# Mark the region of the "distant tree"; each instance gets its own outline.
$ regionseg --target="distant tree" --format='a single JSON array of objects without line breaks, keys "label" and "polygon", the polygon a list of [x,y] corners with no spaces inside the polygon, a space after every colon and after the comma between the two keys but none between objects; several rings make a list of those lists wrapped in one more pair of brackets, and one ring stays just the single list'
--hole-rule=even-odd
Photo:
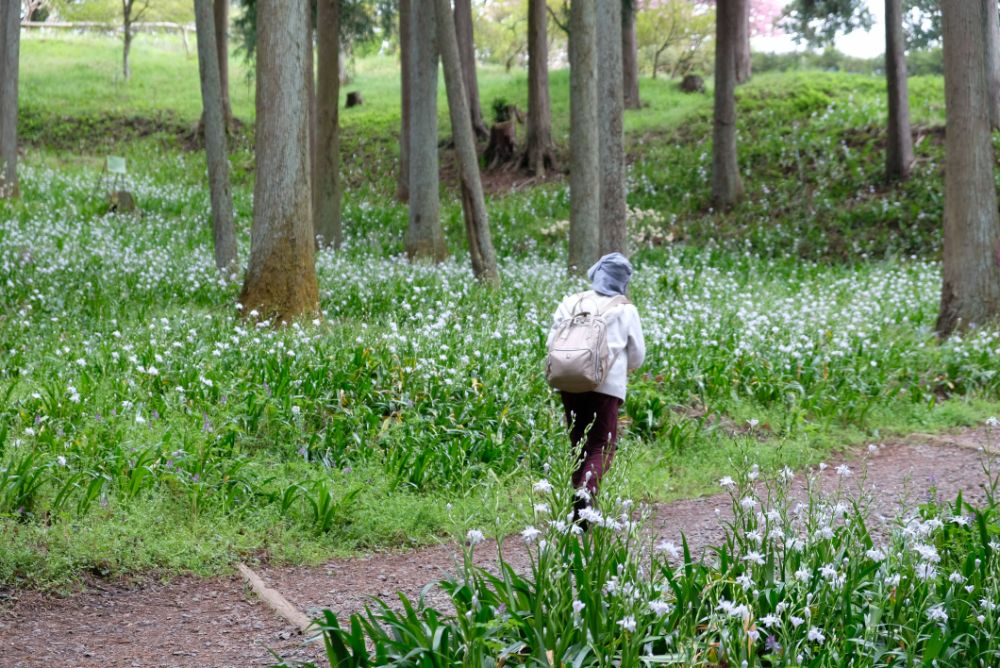
[{"label": "distant tree", "polygon": [[554,146],[552,141],[551,116],[551,107],[548,71],[548,50],[546,5],[544,0],[529,0],[528,11],[528,50],[529,54],[528,89],[528,105],[526,125],[526,138],[523,164],[533,175],[544,176],[547,170],[555,168]]},{"label": "distant tree", "polygon": [[735,103],[737,23],[741,16],[740,3],[747,0],[718,0],[716,11],[716,50],[714,106],[713,159],[713,199],[717,207],[727,208],[742,199],[744,192],[738,164],[736,138],[736,107]]},{"label": "distant tree", "polygon": [[499,279],[496,257],[491,238],[477,154],[472,118],[468,107],[469,99],[466,91],[462,60],[451,8],[451,0],[433,0],[435,4],[438,43],[443,64],[456,158],[458,162],[463,208],[472,267],[475,276],[484,283],[497,284]]},{"label": "distant tree", "polygon": [[957,330],[995,320],[1000,314],[1000,218],[998,214],[993,150],[987,105],[988,95],[985,55],[985,16],[982,2],[974,0],[942,0],[942,26],[945,66],[945,92],[947,131],[945,141],[945,161],[943,281],[940,311],[936,326],[938,334],[946,336]]},{"label": "distant tree", "polygon": [[885,57],[888,97],[888,110],[886,162],[886,175],[888,180],[904,180],[909,177],[912,164],[914,160],[913,147],[909,116],[907,73],[902,15],[902,0],[885,0],[885,16],[886,46]]},{"label": "distant tree", "polygon": [[409,202],[409,163],[411,83],[410,79],[412,50],[411,29],[412,24],[411,13],[411,0],[399,0],[399,40],[401,83],[401,120],[399,141],[400,145],[400,158],[397,179],[397,199],[402,202]]},{"label": "distant tree", "polygon": [[123,42],[123,77],[126,81],[130,79],[131,74],[130,59],[130,52],[134,35],[134,31],[133,24],[139,21],[149,8],[151,0],[121,0],[122,12]]},{"label": "distant tree", "polygon": [[598,90],[597,13],[595,3],[575,0],[570,7],[570,119],[571,135],[569,270],[581,274],[599,258],[600,195]]},{"label": "distant tree", "polygon": [[465,88],[468,98],[468,104],[474,131],[481,140],[487,138],[489,133],[484,122],[480,103],[477,76],[477,63],[473,28],[472,5],[471,0],[454,0],[454,26],[457,37]]},{"label": "distant tree", "polygon": [[848,33],[857,29],[870,30],[874,23],[874,17],[868,7],[866,0],[794,0],[786,6],[781,16],[780,24],[782,28],[791,34],[796,41],[814,45],[831,44],[838,33]]},{"label": "distant tree", "polygon": [[444,260],[446,249],[440,219],[437,107],[438,69],[438,48],[435,12],[423,7],[424,11],[411,11],[411,29],[409,135],[409,223],[405,243],[407,255],[412,259]]},{"label": "distant tree", "polygon": [[750,15],[751,0],[743,0],[736,6],[739,14],[736,18],[736,36],[735,51],[736,83],[741,84],[748,82],[751,76],[751,51],[750,38],[751,34]]},{"label": "distant tree", "polygon": [[212,0],[195,0],[197,38],[207,162],[211,199],[215,259],[218,270],[234,271],[238,263],[226,141],[226,131],[216,38]]},{"label": "distant tree", "polygon": [[603,255],[615,251],[627,253],[627,222],[626,183],[623,114],[624,110],[624,75],[621,33],[622,17],[622,5],[618,2],[598,2],[597,15],[598,92],[600,189],[599,199],[600,205],[599,255]]},{"label": "distant tree", "polygon": [[256,175],[254,191],[254,213],[249,264],[240,298],[245,313],[255,310],[263,317],[286,322],[318,312],[318,290],[315,269],[315,247],[311,201],[309,146],[309,109],[304,73],[307,54],[305,37],[308,33],[309,9],[307,0],[259,0],[260,30],[258,36],[256,107]]},{"label": "distant tree", "polygon": [[313,186],[313,204],[315,231],[321,244],[339,247],[342,240],[341,218],[339,109],[340,77],[339,0],[317,0],[316,28],[317,40],[316,130],[315,179]]},{"label": "distant tree", "polygon": [[636,18],[637,6],[637,0],[622,0],[620,9],[621,19],[621,55],[623,74],[623,87],[624,105],[626,109],[641,109],[641,103],[639,87],[639,66]]},{"label": "distant tree", "polygon": [[715,30],[715,7],[687,0],[643,0],[638,15],[637,32],[641,61],[655,79],[664,70],[672,77],[687,75],[691,71],[706,67],[710,56],[710,48],[713,43]]},{"label": "distant tree", "polygon": [[17,170],[18,79],[19,72],[20,3],[4,2],[0,6],[0,198],[17,197],[19,193]]}]

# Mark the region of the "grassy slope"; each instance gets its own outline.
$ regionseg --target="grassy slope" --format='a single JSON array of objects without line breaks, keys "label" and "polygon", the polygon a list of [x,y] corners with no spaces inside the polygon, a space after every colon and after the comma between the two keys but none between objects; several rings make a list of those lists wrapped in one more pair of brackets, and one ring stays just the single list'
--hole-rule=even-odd
[{"label": "grassy slope", "polygon": [[[751,243],[760,255],[777,257],[778,269],[765,279],[776,284],[812,272],[818,280],[835,281],[851,270],[797,267],[795,253],[825,261],[912,252],[934,255],[940,208],[938,165],[941,152],[932,135],[918,146],[922,163],[912,184],[886,189],[878,184],[883,82],[865,77],[808,73],[759,76],[741,92],[741,156],[752,201],[725,216],[709,210],[705,158],[709,149],[711,96],[680,94],[669,81],[643,81],[644,109],[626,116],[632,160],[631,204],[660,211],[673,232],[700,245]],[[524,479],[479,486],[462,493],[402,493],[374,484],[346,530],[323,537],[260,513],[237,521],[221,512],[187,519],[184,509],[159,496],[103,509],[72,525],[7,527],[5,549],[0,551],[0,581],[59,582],[83,570],[116,574],[151,569],[216,571],[237,555],[266,548],[273,559],[314,560],[335,551],[428,541],[450,527],[495,516],[491,509],[519,500]],[[118,82],[119,45],[103,38],[47,39],[25,38],[21,74],[25,136],[38,147],[28,152],[27,164],[52,165],[92,180],[102,154],[111,150],[131,156],[132,173],[159,183],[204,186],[201,154],[177,150],[176,128],[169,127],[145,141],[101,143],[102,125],[81,133],[79,119],[140,116],[191,127],[199,115],[196,62],[176,42],[139,37],[134,51],[134,81]],[[994,411],[995,405],[971,384],[966,394],[943,404],[907,402],[878,403],[857,420],[826,401],[811,413],[782,404],[710,395],[719,422],[700,423],[667,412],[655,400],[662,387],[640,383],[631,409],[655,413],[656,424],[647,443],[628,441],[616,474],[627,475],[633,491],[656,499],[704,492],[728,459],[744,455],[747,443],[729,438],[727,428],[757,418],[777,435],[753,451],[764,463],[801,465],[819,460],[837,446],[900,431],[968,424]],[[406,210],[386,199],[392,188],[398,118],[398,81],[393,60],[382,58],[361,62],[352,88],[364,91],[366,105],[343,113],[348,189],[345,210],[356,237],[376,240],[385,252],[399,251]],[[539,230],[568,215],[566,188],[560,183],[490,199],[501,254],[515,258],[527,248],[555,258],[561,251]],[[484,107],[499,96],[525,107],[525,75],[484,66],[479,74]],[[911,103],[917,125],[939,125],[943,110],[940,78],[911,80]],[[252,155],[244,142],[233,153],[238,220],[244,234],[249,226]],[[564,144],[568,133],[568,79],[564,71],[552,73],[555,137]],[[237,116],[252,120],[253,106],[238,59],[233,59],[233,103]],[[203,192],[196,201],[163,200],[154,211],[167,217],[203,216]],[[457,203],[451,198],[444,209],[450,243],[459,258],[464,252]],[[150,304],[147,316],[174,315],[178,304]],[[658,262],[659,249],[640,252],[639,261]],[[440,112],[443,132],[447,132],[443,87]],[[304,468],[282,472],[291,482]],[[726,267],[728,253],[714,260]]]}]

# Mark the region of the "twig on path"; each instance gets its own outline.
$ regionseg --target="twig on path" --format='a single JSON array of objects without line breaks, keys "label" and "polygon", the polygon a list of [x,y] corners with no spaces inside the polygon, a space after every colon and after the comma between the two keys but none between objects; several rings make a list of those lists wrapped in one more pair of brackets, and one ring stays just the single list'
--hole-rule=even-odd
[{"label": "twig on path", "polygon": [[[276,590],[267,586],[263,581],[254,571],[244,564],[240,562],[238,569],[257,596],[275,612],[288,622],[296,627],[300,633],[304,634],[314,627],[313,622],[303,613],[293,605]],[[316,635],[309,640],[316,641],[322,635]]]}]

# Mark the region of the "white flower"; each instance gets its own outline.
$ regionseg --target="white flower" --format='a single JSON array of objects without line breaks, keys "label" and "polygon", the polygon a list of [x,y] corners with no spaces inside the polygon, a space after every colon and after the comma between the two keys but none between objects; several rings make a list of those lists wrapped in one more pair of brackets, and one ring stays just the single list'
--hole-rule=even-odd
[{"label": "white flower", "polygon": [[752,429],[756,427],[759,423],[759,420],[755,419],[756,418],[752,418],[747,421],[748,426]]},{"label": "white flower", "polygon": [[466,539],[468,544],[472,546],[478,545],[483,542],[485,538],[484,534],[480,531],[476,529],[470,529],[467,533]]},{"label": "white flower", "polygon": [[579,515],[580,519],[595,525],[602,525],[604,522],[604,518],[601,513],[588,506],[579,511]]},{"label": "white flower", "polygon": [[814,626],[809,629],[807,636],[808,640],[814,642],[821,644],[824,642],[825,638],[824,634],[816,627]]},{"label": "white flower", "polygon": [[887,577],[886,577],[884,581],[887,586],[892,587],[896,587],[900,584],[901,578],[900,574],[896,573],[892,575]]},{"label": "white flower", "polygon": [[937,577],[938,571],[934,566],[928,563],[921,563],[916,566],[915,571],[916,576],[922,580],[929,580]]},{"label": "white flower", "polygon": [[740,505],[743,509],[748,510],[752,510],[757,505],[757,501],[751,497],[747,496],[740,500]]},{"label": "white flower", "polygon": [[624,630],[630,633],[634,632],[636,628],[636,619],[630,615],[617,622]]},{"label": "white flower", "polygon": [[800,567],[794,574],[795,579],[801,582],[808,582],[811,577],[811,572],[804,567]]},{"label": "white flower", "polygon": [[993,416],[987,418],[985,422],[988,426],[992,427],[996,427],[1000,424],[1000,420]]},{"label": "white flower", "polygon": [[751,551],[742,557],[743,561],[758,565],[764,565],[765,561],[763,555],[756,551]]},{"label": "white flower", "polygon": [[947,622],[948,616],[942,604],[938,604],[929,608],[926,613],[928,618],[932,621],[940,622],[942,623]]},{"label": "white flower", "polygon": [[776,627],[780,628],[781,624],[781,620],[776,616],[772,614],[769,614],[760,619],[761,624],[766,628]]},{"label": "white flower", "polygon": [[794,615],[790,617],[790,621],[795,629],[797,628],[806,621],[802,618]]},{"label": "white flower", "polygon": [[300,415],[301,411],[301,409],[298,405],[294,405],[291,407],[291,411],[293,415]]},{"label": "white flower", "polygon": [[585,605],[582,601],[578,600],[573,600],[572,606],[574,613],[578,615],[585,607]]},{"label": "white flower", "polygon": [[868,549],[865,554],[867,558],[873,561],[880,562],[884,560],[886,555],[882,550],[876,547],[871,547],[873,548]]},{"label": "white flower", "polygon": [[546,503],[538,503],[533,505],[533,509],[536,514],[549,514],[551,511],[549,505]]},{"label": "white flower", "polygon": [[655,551],[666,553],[670,558],[677,559],[680,555],[680,550],[673,542],[665,540],[658,543],[655,547]]},{"label": "white flower", "polygon": [[135,419],[135,423],[138,424],[142,424],[146,423],[146,419],[143,417],[141,413],[137,413]]},{"label": "white flower", "polygon": [[654,600],[649,602],[649,607],[652,612],[658,615],[668,615],[673,610],[673,606],[668,602],[661,600]]},{"label": "white flower", "polygon": [[540,494],[544,494],[552,492],[553,488],[550,482],[546,479],[542,479],[533,484],[533,492]]},{"label": "white flower", "polygon": [[940,557],[935,546],[926,544],[921,544],[917,543],[913,548],[920,556],[925,561],[931,563],[936,563],[940,562]]},{"label": "white flower", "polygon": [[968,526],[970,522],[968,518],[964,516],[960,515],[956,515],[949,518],[949,522],[950,522],[963,527]]},{"label": "white flower", "polygon": [[540,531],[533,526],[527,526],[521,533],[522,538],[529,543],[534,541],[541,533]]},{"label": "white flower", "polygon": [[874,444],[869,444],[867,448],[869,454],[874,455],[878,453],[879,449],[878,445]]},{"label": "white flower", "polygon": [[846,464],[842,464],[837,467],[836,471],[837,475],[845,478],[853,475],[852,471]]},{"label": "white flower", "polygon": [[949,576],[949,581],[953,583],[959,584],[964,583],[965,579],[960,573],[956,572],[952,572]]},{"label": "white flower", "polygon": [[837,577],[837,570],[832,564],[828,564],[821,567],[820,570],[821,575],[829,580],[831,580]]},{"label": "white flower", "polygon": [[57,462],[59,466],[65,467],[67,464],[67,460],[65,456],[59,455],[57,458]]},{"label": "white flower", "polygon": [[725,488],[734,488],[736,485],[735,481],[729,476],[725,476],[719,480],[719,485]]}]

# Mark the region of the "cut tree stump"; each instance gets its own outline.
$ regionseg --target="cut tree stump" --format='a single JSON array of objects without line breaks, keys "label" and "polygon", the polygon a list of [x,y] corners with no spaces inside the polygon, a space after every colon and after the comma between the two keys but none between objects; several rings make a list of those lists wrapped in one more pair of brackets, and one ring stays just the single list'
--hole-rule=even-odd
[{"label": "cut tree stump", "polygon": [[363,103],[363,97],[361,91],[352,91],[347,93],[345,105],[346,108],[351,108],[357,106],[361,106]]},{"label": "cut tree stump", "polygon": [[516,161],[517,151],[516,120],[511,120],[493,125],[490,130],[489,142],[484,152],[484,156],[488,169],[495,169],[499,167]]},{"label": "cut tree stump", "polygon": [[254,571],[244,564],[240,562],[238,569],[255,594],[269,607],[281,617],[298,629],[299,633],[304,634],[313,629],[312,621],[280,594],[277,590],[267,587],[263,581]]}]

